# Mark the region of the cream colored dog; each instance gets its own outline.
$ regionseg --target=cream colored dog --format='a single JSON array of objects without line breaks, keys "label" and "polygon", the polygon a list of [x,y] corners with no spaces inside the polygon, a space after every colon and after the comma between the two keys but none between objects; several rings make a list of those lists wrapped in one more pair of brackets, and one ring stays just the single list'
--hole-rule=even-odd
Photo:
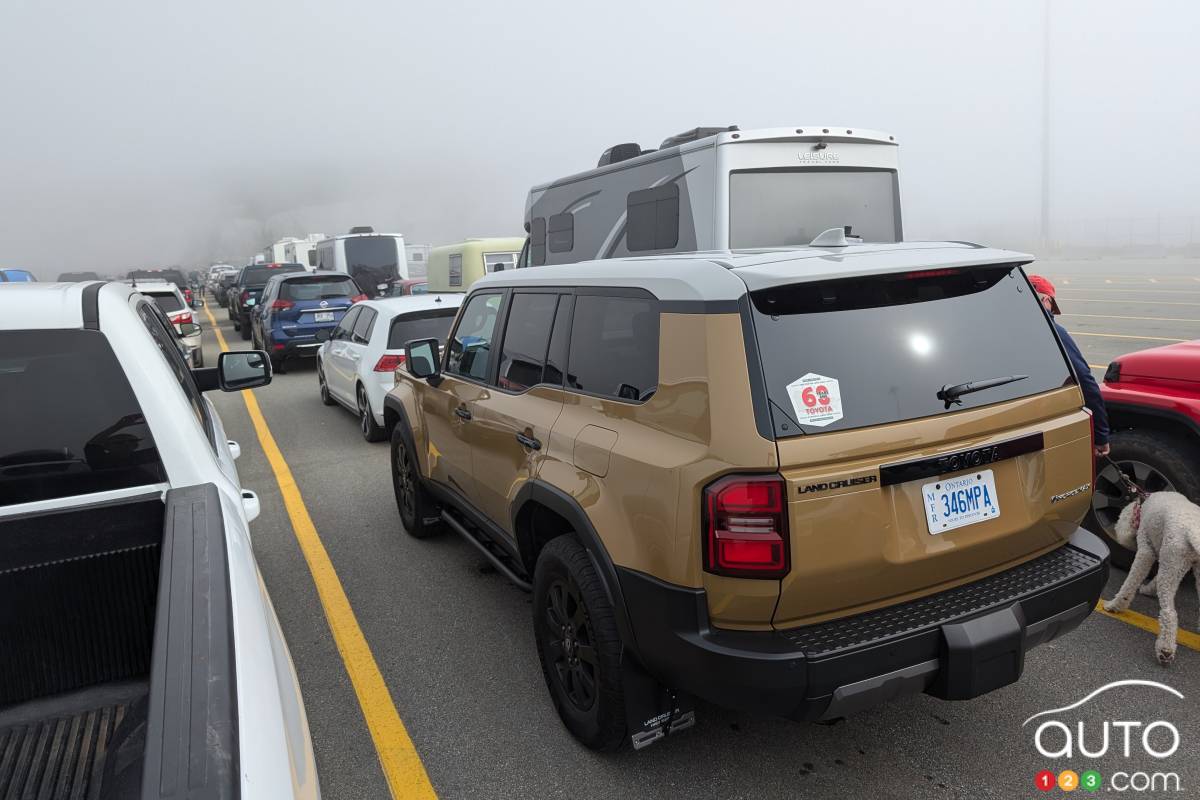
[{"label": "cream colored dog", "polygon": [[1156,645],[1158,660],[1165,666],[1175,659],[1178,621],[1175,605],[1176,592],[1189,571],[1194,573],[1200,595],[1200,508],[1182,495],[1174,492],[1155,492],[1140,503],[1132,503],[1120,512],[1115,531],[1115,538],[1124,546],[1132,549],[1136,546],[1136,554],[1127,577],[1114,599],[1104,602],[1104,610],[1117,612],[1126,610],[1156,560],[1160,565],[1156,577],[1140,589],[1141,593],[1158,597],[1160,629]]}]

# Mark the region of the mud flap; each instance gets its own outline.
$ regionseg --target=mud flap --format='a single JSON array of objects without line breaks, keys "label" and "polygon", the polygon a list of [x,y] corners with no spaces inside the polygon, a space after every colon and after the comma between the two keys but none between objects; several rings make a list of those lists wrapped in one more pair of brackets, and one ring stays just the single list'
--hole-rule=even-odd
[{"label": "mud flap", "polygon": [[625,657],[622,664],[622,674],[626,711],[626,718],[632,746],[636,750],[642,749],[669,735],[694,726],[695,716],[693,700],[689,695],[664,687],[631,658]]},{"label": "mud flap", "polygon": [[941,625],[945,648],[937,678],[926,692],[942,699],[951,700],[963,700],[977,697],[1018,680],[1023,671],[1025,618],[1020,602],[966,622]]}]

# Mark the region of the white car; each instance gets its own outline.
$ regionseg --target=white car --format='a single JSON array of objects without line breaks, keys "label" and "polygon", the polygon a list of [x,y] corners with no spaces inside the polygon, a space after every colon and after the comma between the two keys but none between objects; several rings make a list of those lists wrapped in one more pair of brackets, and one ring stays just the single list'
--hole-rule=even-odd
[{"label": "white car", "polygon": [[[266,352],[222,352],[214,369],[189,370],[166,318],[154,303],[124,282],[24,284],[0,290],[0,567],[0,687],[0,741],[19,758],[0,758],[0,783],[27,797],[62,797],[68,775],[80,796],[125,798],[189,796],[319,800],[320,793],[306,715],[292,660],[255,559],[248,525],[261,511],[256,493],[243,489],[235,463],[241,449],[228,439],[207,390],[235,391],[268,383],[272,377]],[[83,744],[69,737],[85,729]]]},{"label": "white car", "polygon": [[395,386],[394,371],[403,364],[405,343],[413,339],[434,338],[444,342],[462,301],[463,294],[428,294],[362,301],[355,304],[335,328],[320,332],[317,337],[325,339],[317,353],[320,396],[325,405],[341,404],[358,415],[363,436],[368,442],[381,441],[385,436],[383,397]]},{"label": "white car", "polygon": [[185,346],[191,366],[195,368],[203,367],[202,331],[191,309],[179,288],[173,283],[165,281],[140,280],[131,282],[137,291],[151,299],[164,313],[173,325],[178,336]]}]

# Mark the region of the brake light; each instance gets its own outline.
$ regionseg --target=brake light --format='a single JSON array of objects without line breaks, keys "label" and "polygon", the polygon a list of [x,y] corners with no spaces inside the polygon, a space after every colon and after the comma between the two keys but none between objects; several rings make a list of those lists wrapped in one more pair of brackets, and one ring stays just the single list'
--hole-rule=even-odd
[{"label": "brake light", "polygon": [[914,279],[949,276],[955,274],[957,270],[948,269],[933,269],[916,271],[905,273],[904,279]]},{"label": "brake light", "polygon": [[352,297],[351,298],[351,304],[355,303],[369,299],[366,294],[361,293]]},{"label": "brake light", "polygon": [[242,303],[247,302],[250,297],[250,292],[247,290],[245,290],[241,293],[240,298]]},{"label": "brake light", "polygon": [[272,310],[285,310],[293,308],[295,304],[291,300],[279,299],[273,302],[271,306]]},{"label": "brake light", "polygon": [[402,354],[385,354],[380,357],[374,368],[375,372],[392,372],[405,363],[405,356]]},{"label": "brake light", "polygon": [[722,576],[773,579],[782,578],[789,571],[788,524],[785,498],[787,485],[779,475],[732,475],[717,480],[704,489],[705,571]]},{"label": "brake light", "polygon": [[186,313],[178,316],[175,320],[175,324],[188,324],[193,322],[193,317],[191,313]]},{"label": "brake light", "polygon": [[281,343],[277,343],[273,345],[273,349],[276,351],[280,351],[285,349],[285,344]]}]

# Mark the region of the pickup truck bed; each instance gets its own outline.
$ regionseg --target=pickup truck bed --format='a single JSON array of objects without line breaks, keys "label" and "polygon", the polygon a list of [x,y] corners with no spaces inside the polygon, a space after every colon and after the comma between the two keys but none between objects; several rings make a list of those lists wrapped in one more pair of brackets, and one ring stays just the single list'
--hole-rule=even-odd
[{"label": "pickup truck bed", "polygon": [[0,520],[0,643],[0,771],[0,797],[43,798],[226,797],[236,784],[236,715],[231,614],[223,523],[216,488],[208,485],[177,489],[121,502]]}]

